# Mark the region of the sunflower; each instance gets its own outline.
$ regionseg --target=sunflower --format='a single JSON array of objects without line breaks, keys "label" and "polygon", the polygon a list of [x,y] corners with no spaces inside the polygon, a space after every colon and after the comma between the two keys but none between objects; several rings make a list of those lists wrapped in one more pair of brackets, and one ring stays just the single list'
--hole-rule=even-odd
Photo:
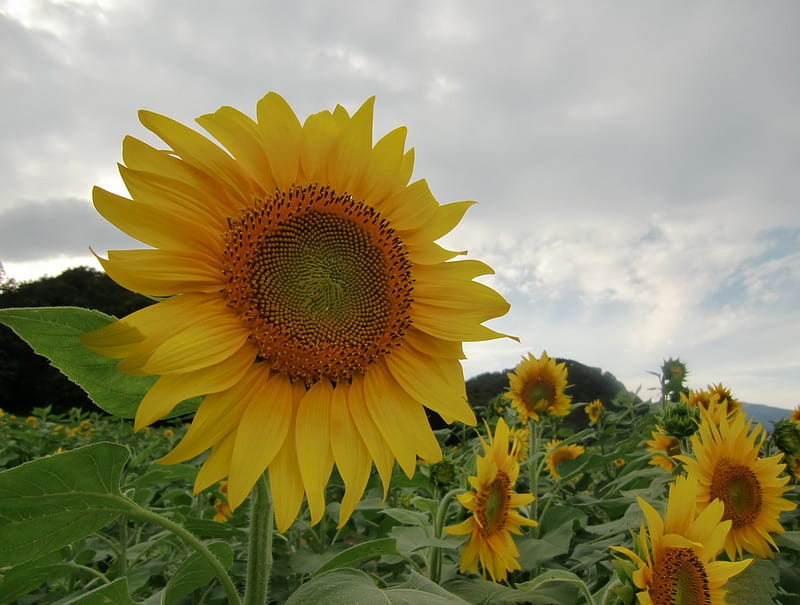
[{"label": "sunflower", "polygon": [[530,353],[517,365],[514,372],[508,373],[509,385],[509,391],[505,395],[517,411],[523,424],[530,418],[536,421],[540,420],[540,415],[565,416],[570,412],[570,397],[563,393],[567,387],[567,369],[564,363],[557,363],[544,352],[539,360]]},{"label": "sunflower", "polygon": [[100,354],[121,360],[117,369],[128,374],[160,376],[135,411],[136,430],[168,415],[181,400],[205,394],[185,437],[160,463],[179,463],[211,450],[196,478],[195,493],[227,476],[231,509],[239,507],[260,475],[268,469],[278,530],[285,531],[295,519],[305,494],[313,524],[319,521],[325,509],[325,488],[334,463],[346,484],[339,521],[345,524],[362,494],[374,462],[386,491],[395,459],[409,477],[414,473],[417,455],[435,462],[442,454],[428,423],[423,405],[450,421],[476,422],[465,397],[462,342],[486,340],[503,336],[481,324],[508,311],[508,303],[495,291],[473,279],[493,270],[477,260],[449,261],[457,254],[434,243],[458,223],[472,202],[439,205],[423,179],[409,184],[415,154],[405,148],[406,128],[400,127],[372,143],[373,98],[366,101],[352,116],[341,106],[309,116],[302,124],[281,96],[271,92],[259,101],[255,120],[228,106],[197,120],[223,147],[186,126],[153,112],[139,112],[142,123],[171,147],[160,151],[130,136],[124,140],[121,173],[132,200],[95,187],[92,200],[102,216],[151,249],[112,251],[100,261],[110,277],[127,288],[162,300],[82,338],[86,347]]},{"label": "sunflower", "polygon": [[585,449],[582,445],[572,444],[562,445],[562,440],[552,440],[546,444],[546,468],[553,479],[560,479],[560,475],[557,471],[558,466],[565,461],[574,459],[585,453]]},{"label": "sunflower", "polygon": [[653,454],[649,462],[650,465],[659,466],[668,472],[672,472],[676,465],[672,457],[680,453],[680,444],[678,439],[672,436],[667,434],[661,426],[656,425],[655,430],[651,431],[652,439],[647,441],[647,450]]},{"label": "sunflower", "polygon": [[519,444],[516,455],[518,463],[524,461],[528,455],[530,435],[530,429],[526,424],[525,426],[519,427],[510,431],[511,438],[517,440]]},{"label": "sunflower", "polygon": [[790,421],[799,424],[800,424],[800,405],[799,405],[790,413],[789,420]]},{"label": "sunflower", "polygon": [[494,581],[504,581],[509,571],[522,569],[517,560],[519,553],[510,534],[521,534],[520,526],[536,526],[536,522],[520,515],[515,509],[531,503],[535,497],[531,494],[518,494],[513,491],[519,474],[519,464],[517,460],[518,441],[514,438],[509,450],[510,432],[504,420],[499,418],[493,437],[489,432],[488,443],[481,438],[484,454],[476,458],[477,475],[469,477],[469,482],[473,489],[458,496],[458,500],[471,514],[464,522],[444,528],[447,533],[455,535],[469,534],[470,538],[462,549],[460,561],[460,572],[476,572],[479,561],[484,577],[487,571]]},{"label": "sunflower", "polygon": [[642,523],[638,538],[639,555],[627,548],[615,546],[611,548],[629,557],[638,567],[632,577],[635,586],[643,590],[636,595],[640,605],[670,605],[677,603],[692,605],[707,605],[725,602],[725,585],[729,579],[744,570],[752,561],[727,562],[714,560],[722,550],[732,522],[723,519],[723,504],[717,500],[702,509],[695,504],[699,485],[694,478],[679,476],[670,487],[664,518],[642,498],[636,497],[644,514],[647,527]]},{"label": "sunflower", "polygon": [[759,452],[766,435],[760,424],[752,428],[752,420],[746,421],[746,414],[737,414],[730,419],[723,415],[718,424],[705,412],[698,432],[690,438],[694,457],[678,456],[691,476],[696,477],[699,484],[698,506],[703,507],[716,498],[724,504],[724,519],[732,521],[732,528],[725,542],[725,550],[730,558],[739,557],[744,550],[762,558],[774,556],[770,546],[778,549],[770,534],[785,531],[778,519],[782,511],[793,510],[797,505],[781,497],[790,478],[781,474],[785,467],[781,462],[781,455],[765,458],[759,457]]},{"label": "sunflower", "polygon": [[592,402],[586,405],[584,408],[585,413],[587,414],[591,423],[596,423],[600,418],[604,410],[604,407],[602,403],[598,398]]},{"label": "sunflower", "polygon": [[714,385],[708,385],[707,390],[712,396],[716,395],[718,402],[726,406],[726,413],[729,415],[739,411],[742,409],[742,405],[740,401],[732,396],[731,391],[721,383]]}]

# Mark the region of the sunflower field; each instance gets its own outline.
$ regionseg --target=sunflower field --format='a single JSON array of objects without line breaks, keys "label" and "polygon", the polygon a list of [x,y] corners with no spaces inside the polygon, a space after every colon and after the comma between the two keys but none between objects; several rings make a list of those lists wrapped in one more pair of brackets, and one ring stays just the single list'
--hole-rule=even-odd
[{"label": "sunflower field", "polygon": [[[800,419],[781,421],[767,438],[718,386],[697,392],[665,381],[663,398],[644,402],[630,392],[610,402],[572,402],[558,364],[543,355],[511,376],[511,385],[537,362],[541,387],[557,387],[551,412],[584,411],[589,427],[578,431],[563,426],[563,417],[540,409],[539,420],[522,424],[510,389],[479,410],[482,424],[474,428],[454,426],[434,431],[444,453],[440,462],[418,460],[412,477],[395,467],[386,493],[377,472],[371,474],[361,500],[344,526],[337,527],[345,484],[336,472],[327,481],[325,513],[313,526],[306,505],[288,530],[271,535],[268,603],[482,603],[593,604],[671,603],[792,604],[800,597],[800,484],[796,475]],[[253,535],[252,505],[230,510],[225,480],[193,496],[192,486],[204,456],[180,465],[154,464],[186,434],[187,425],[180,417],[134,432],[132,422],[103,413],[55,415],[39,408],[29,418],[0,414],[0,573],[0,603],[121,603],[220,604],[242,602]],[[701,401],[733,413],[712,419]],[[702,486],[718,495],[710,505]]]},{"label": "sunflower field", "polygon": [[800,603],[800,408],[766,432],[723,384],[690,390],[685,363],[669,358],[657,373],[662,387],[653,401],[625,391],[612,398],[581,401],[571,394],[568,367],[544,353],[524,355],[497,396],[478,405],[468,402],[462,366],[463,343],[517,338],[484,325],[510,312],[510,304],[482,279],[494,269],[436,242],[455,228],[473,201],[439,204],[424,179],[411,181],[415,150],[406,148],[406,128],[400,126],[373,142],[373,97],[351,114],[341,106],[299,119],[283,98],[271,92],[257,102],[255,119],[227,105],[196,119],[211,138],[166,116],[142,110],[139,121],[167,146],[160,149],[131,136],[123,140],[120,173],[130,198],[96,187],[91,197],[98,213],[146,248],[112,250],[98,259],[109,278],[153,303],[120,318],[82,307],[0,308],[0,320],[86,392],[101,412],[54,415],[45,407],[24,418],[0,412],[0,603],[115,604],[445,604],[478,603],[710,605]]}]

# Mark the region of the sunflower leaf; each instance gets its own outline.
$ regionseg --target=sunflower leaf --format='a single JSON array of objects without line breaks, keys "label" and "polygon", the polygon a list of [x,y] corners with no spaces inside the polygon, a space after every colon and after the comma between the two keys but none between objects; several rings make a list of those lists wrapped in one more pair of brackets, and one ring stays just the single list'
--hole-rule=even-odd
[{"label": "sunflower leaf", "polygon": [[776,585],[779,578],[779,569],[774,562],[761,559],[756,559],[743,571],[730,579],[725,585],[726,592],[725,599],[729,605],[772,605],[774,602],[773,597],[777,594]]},{"label": "sunflower leaf", "polygon": [[391,601],[382,590],[377,587],[367,574],[357,570],[344,568],[331,571],[317,576],[301,586],[285,600],[285,605],[299,605],[309,603],[338,603],[343,605],[361,603],[369,603],[390,605]]},{"label": "sunflower leaf", "polygon": [[[116,370],[117,360],[97,355],[82,346],[80,340],[81,334],[104,327],[117,319],[99,311],[73,307],[28,307],[0,309],[0,323],[5,324],[30,345],[36,353],[45,357],[68,378],[85,390],[95,404],[112,415],[129,418],[134,416],[139,402],[156,380],[154,376],[133,376],[122,374]],[[186,414],[197,408],[198,400],[181,403],[171,412],[170,417]]]},{"label": "sunflower leaf", "polygon": [[127,577],[120,577],[113,581],[83,594],[72,598],[66,601],[60,601],[61,605],[107,605],[112,603],[116,605],[136,605],[138,604],[129,597]]},{"label": "sunflower leaf", "polygon": [[384,555],[403,556],[398,550],[395,538],[382,538],[355,545],[339,553],[320,566],[312,575],[316,576],[338,568],[349,567],[357,563],[379,558]]},{"label": "sunflower leaf", "polygon": [[125,447],[109,443],[98,443],[71,451],[25,463],[17,467],[0,472],[0,567],[11,566],[35,559],[91,534],[112,522],[122,513],[134,506],[121,495],[119,487],[122,470],[130,455]]},{"label": "sunflower leaf", "polygon": [[[193,554],[181,564],[168,581],[162,597],[162,605],[173,605],[179,602],[181,598],[198,588],[204,586],[216,578],[216,573],[207,559],[201,557],[197,554]],[[208,548],[227,570],[233,563],[233,550],[227,543],[219,541],[208,544]]]}]

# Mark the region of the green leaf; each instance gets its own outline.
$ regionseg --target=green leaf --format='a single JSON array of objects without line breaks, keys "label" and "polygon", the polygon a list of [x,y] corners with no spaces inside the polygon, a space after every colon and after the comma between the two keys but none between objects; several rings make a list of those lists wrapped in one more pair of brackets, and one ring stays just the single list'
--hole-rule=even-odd
[{"label": "green leaf", "polygon": [[368,603],[372,605],[391,605],[391,601],[384,591],[380,590],[366,574],[360,571],[351,569],[339,569],[313,577],[310,581],[304,584],[285,601],[285,605],[304,605],[334,603],[338,605],[351,605]]},{"label": "green leaf", "polygon": [[336,555],[318,568],[312,575],[319,575],[332,570],[345,567],[349,567],[362,562],[378,558],[384,555],[389,555],[402,556],[398,550],[395,538],[382,538],[359,544],[351,547]]},{"label": "green leaf", "polygon": [[61,601],[58,605],[139,605],[129,597],[128,589],[127,578],[121,577],[108,584],[107,584],[66,601]]},{"label": "green leaf", "polygon": [[[207,559],[201,557],[197,554],[193,554],[181,564],[168,581],[163,593],[161,601],[162,605],[175,605],[182,597],[207,584],[216,578],[216,574]],[[215,542],[207,545],[209,549],[227,570],[233,564],[233,552],[230,546],[224,542]]]},{"label": "green leaf", "polygon": [[745,570],[730,579],[725,585],[727,593],[725,599],[729,605],[774,605],[773,598],[777,592],[776,585],[779,578],[779,569],[774,562],[756,558]]},{"label": "green leaf", "polygon": [[49,457],[38,459],[0,473],[0,567],[16,565],[39,557],[89,535],[109,524],[131,506],[119,491],[121,473],[129,457],[126,447],[109,443],[99,443]]},{"label": "green leaf", "polygon": [[[68,378],[83,388],[98,407],[113,415],[130,418],[134,416],[137,407],[143,396],[156,380],[155,376],[130,376],[116,371],[118,361],[95,354],[82,346],[80,336],[85,333],[105,326],[115,321],[115,318],[98,311],[74,307],[0,308],[0,322],[8,326],[33,348],[35,352],[45,357]],[[188,413],[197,408],[197,399],[179,404],[168,417],[177,416]]]},{"label": "green leaf", "polygon": [[66,565],[60,564],[42,565],[38,560],[14,567],[4,573],[0,582],[0,603],[11,603],[20,597],[42,588],[48,580],[54,580],[73,572]]},{"label": "green leaf", "polygon": [[524,591],[536,591],[544,584],[551,582],[560,582],[570,584],[576,586],[583,594],[588,604],[593,604],[593,600],[590,592],[587,586],[583,580],[573,573],[565,570],[552,570],[541,574],[535,578],[527,582],[517,584],[516,589]]},{"label": "green leaf", "polygon": [[412,571],[406,581],[386,591],[392,603],[398,605],[408,603],[435,604],[440,603],[444,605],[468,605],[466,601],[446,590],[426,577],[416,572]]}]

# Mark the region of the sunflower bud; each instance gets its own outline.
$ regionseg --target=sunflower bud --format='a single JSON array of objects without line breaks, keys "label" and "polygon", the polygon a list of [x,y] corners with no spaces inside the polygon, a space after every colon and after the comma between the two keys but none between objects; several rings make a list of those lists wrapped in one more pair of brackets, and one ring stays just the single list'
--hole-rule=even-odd
[{"label": "sunflower bud", "polygon": [[774,423],[773,438],[777,447],[788,456],[800,456],[800,425],[790,421],[782,420]]},{"label": "sunflower bud", "polygon": [[695,433],[698,427],[699,415],[698,409],[692,408],[685,403],[681,402],[671,406],[664,411],[660,420],[660,424],[664,427],[666,433],[675,437],[680,438],[688,437]]},{"label": "sunflower bud", "polygon": [[453,464],[447,461],[443,461],[433,465],[431,476],[435,483],[440,486],[448,486],[455,479],[455,468]]}]

